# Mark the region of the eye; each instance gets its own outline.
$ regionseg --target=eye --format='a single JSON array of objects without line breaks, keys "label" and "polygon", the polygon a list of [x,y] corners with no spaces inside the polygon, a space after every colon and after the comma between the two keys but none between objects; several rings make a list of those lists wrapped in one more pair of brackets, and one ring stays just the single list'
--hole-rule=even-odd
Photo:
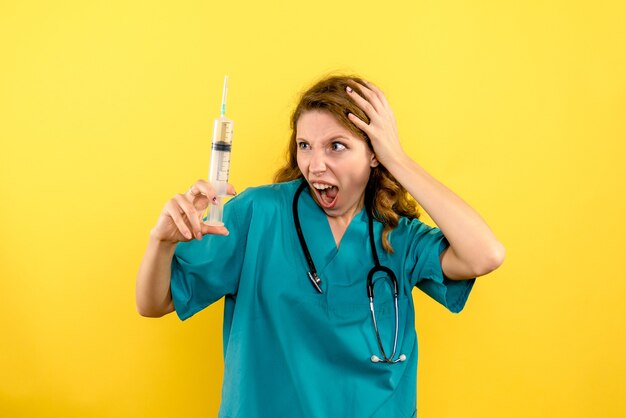
[{"label": "eye", "polygon": [[337,142],[333,142],[331,146],[331,149],[334,151],[342,151],[347,149],[347,148],[343,143]]},{"label": "eye", "polygon": [[298,142],[297,145],[298,148],[302,150],[305,150],[309,148],[309,144],[305,142]]}]

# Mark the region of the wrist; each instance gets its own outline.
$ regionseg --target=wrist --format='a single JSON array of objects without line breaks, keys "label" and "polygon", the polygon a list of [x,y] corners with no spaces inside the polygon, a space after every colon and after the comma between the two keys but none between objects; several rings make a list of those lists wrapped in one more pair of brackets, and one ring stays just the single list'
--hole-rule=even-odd
[{"label": "wrist", "polygon": [[165,249],[170,249],[177,246],[177,242],[174,242],[166,240],[165,240],[156,233],[154,229],[150,231],[149,238],[149,242],[151,245]]},{"label": "wrist", "polygon": [[396,177],[396,172],[405,168],[409,166],[412,160],[406,153],[402,152],[397,154],[394,156],[387,158],[385,162],[381,162],[390,173]]}]

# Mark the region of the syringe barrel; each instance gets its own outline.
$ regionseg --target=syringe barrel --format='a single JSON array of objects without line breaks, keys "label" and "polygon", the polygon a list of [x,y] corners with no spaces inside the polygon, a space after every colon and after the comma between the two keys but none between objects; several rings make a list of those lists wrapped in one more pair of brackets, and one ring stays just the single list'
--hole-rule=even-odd
[{"label": "syringe barrel", "polygon": [[219,196],[218,195],[216,204],[210,204],[208,219],[206,223],[210,225],[224,226],[223,219],[223,205],[224,207],[223,197]]},{"label": "syringe barrel", "polygon": [[229,173],[233,131],[234,122],[226,117],[220,117],[214,121],[210,166],[209,171],[209,181],[213,186],[216,191],[218,198],[218,205],[210,205],[209,210],[209,220],[207,223],[211,225],[223,225],[222,219],[223,205],[221,197],[227,196],[227,188]]}]

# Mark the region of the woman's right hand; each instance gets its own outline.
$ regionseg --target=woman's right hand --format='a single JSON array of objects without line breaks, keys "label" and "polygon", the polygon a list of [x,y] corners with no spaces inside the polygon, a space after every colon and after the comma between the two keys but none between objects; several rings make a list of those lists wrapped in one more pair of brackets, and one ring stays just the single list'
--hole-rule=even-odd
[{"label": "woman's right hand", "polygon": [[[209,202],[215,202],[216,196],[215,190],[209,182],[201,179],[194,183],[188,191],[182,194],[177,194],[165,204],[155,227],[151,230],[150,235],[157,240],[174,243],[191,241],[194,237],[200,240],[202,236],[207,234],[228,235],[228,230],[223,226],[210,226],[201,221],[202,215],[208,206]],[[227,192],[231,196],[236,194],[234,187],[228,183]]]}]

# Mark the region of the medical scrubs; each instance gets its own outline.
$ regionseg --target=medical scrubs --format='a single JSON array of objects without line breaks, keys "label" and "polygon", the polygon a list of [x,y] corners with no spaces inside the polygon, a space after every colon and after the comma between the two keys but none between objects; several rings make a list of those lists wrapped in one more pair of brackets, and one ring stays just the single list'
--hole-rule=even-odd
[{"label": "medical scrubs", "polygon": [[[442,275],[439,255],[449,244],[440,229],[431,227],[417,220],[402,219],[389,236],[395,253],[383,251],[381,237],[383,225],[375,220],[374,231],[380,262],[395,271],[399,284],[399,327],[396,358],[405,353],[407,360],[395,364],[371,363],[370,356],[381,356],[370,312],[366,286],[367,274],[374,263],[369,244],[367,215],[364,209],[353,218],[337,247],[325,214],[306,189],[299,198],[299,213],[302,230],[322,283],[323,294],[316,291],[307,276],[308,267],[296,233],[292,212],[292,199],[301,179],[289,182],[248,189],[225,204],[224,221],[230,232],[229,236],[206,235],[201,241],[195,240],[177,245],[171,268],[171,292],[177,314],[183,321],[221,298],[225,297],[223,334],[224,374],[219,418],[288,417],[373,417],[388,418],[416,416],[416,381],[418,349],[411,292],[415,286],[454,313],[462,311],[475,280],[452,281]],[[395,326],[393,297],[384,275],[378,273],[374,278],[375,306],[381,340],[388,355],[392,352]]]}]

